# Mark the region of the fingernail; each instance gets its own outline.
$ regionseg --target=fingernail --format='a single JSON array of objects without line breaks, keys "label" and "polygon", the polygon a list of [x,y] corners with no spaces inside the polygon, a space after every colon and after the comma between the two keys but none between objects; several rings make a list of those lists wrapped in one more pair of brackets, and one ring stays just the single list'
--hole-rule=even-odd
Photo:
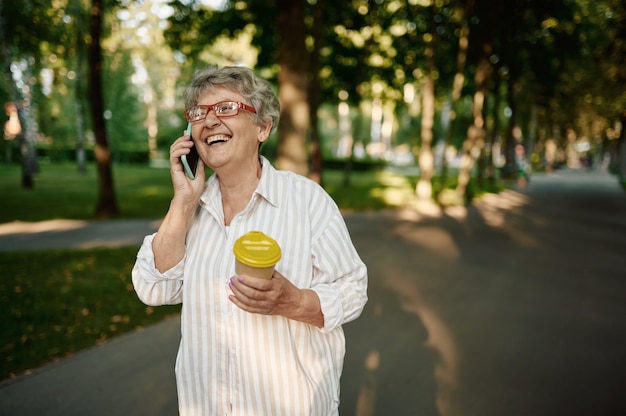
[{"label": "fingernail", "polygon": [[244,279],[240,276],[238,276],[237,279],[239,282],[243,282]]}]

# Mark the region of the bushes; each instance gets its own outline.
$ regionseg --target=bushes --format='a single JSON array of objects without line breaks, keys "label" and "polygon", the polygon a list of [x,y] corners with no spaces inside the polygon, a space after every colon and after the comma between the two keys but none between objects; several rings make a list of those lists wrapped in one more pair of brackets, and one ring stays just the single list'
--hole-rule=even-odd
[{"label": "bushes", "polygon": [[[380,160],[362,159],[364,160],[352,160],[351,163],[352,163],[351,170],[360,172],[375,171],[379,170],[383,168],[387,165],[387,162]],[[325,159],[323,162],[324,169],[342,171],[346,169],[346,166],[350,161],[346,159]]]},{"label": "bushes", "polygon": [[[38,160],[45,163],[58,163],[75,162],[77,158],[76,149],[61,148],[55,147],[38,147],[37,152]],[[149,155],[147,150],[114,150],[112,152],[113,161],[118,163],[139,164],[145,164],[149,163]],[[95,161],[94,149],[90,148],[85,149],[85,158],[87,162],[91,162]]]}]

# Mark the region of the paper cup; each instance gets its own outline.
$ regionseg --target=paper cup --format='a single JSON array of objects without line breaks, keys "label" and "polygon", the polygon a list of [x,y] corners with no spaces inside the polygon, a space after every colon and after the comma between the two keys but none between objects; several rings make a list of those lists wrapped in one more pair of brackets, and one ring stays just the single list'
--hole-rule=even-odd
[{"label": "paper cup", "polygon": [[276,241],[262,232],[258,231],[250,231],[237,239],[233,247],[233,251],[235,256],[235,270],[237,275],[245,275],[258,278],[271,279],[276,263],[281,259],[281,249]]}]

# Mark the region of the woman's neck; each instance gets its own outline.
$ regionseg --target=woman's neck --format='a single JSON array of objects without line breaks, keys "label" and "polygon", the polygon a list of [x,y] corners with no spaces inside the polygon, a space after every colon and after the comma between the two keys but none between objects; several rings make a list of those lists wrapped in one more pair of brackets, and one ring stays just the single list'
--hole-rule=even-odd
[{"label": "woman's neck", "polygon": [[255,169],[237,170],[230,175],[217,173],[221,193],[225,224],[229,225],[232,218],[246,207],[258,185],[261,177],[262,169],[260,160]]}]

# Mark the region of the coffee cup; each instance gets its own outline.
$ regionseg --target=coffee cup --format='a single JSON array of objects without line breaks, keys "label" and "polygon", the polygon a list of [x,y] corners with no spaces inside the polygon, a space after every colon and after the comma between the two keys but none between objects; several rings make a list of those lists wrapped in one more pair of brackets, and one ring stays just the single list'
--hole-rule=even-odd
[{"label": "coffee cup", "polygon": [[235,270],[237,275],[245,275],[258,278],[271,279],[276,263],[281,259],[281,248],[275,240],[260,231],[250,231],[238,238],[233,246],[233,250],[235,257]]}]

